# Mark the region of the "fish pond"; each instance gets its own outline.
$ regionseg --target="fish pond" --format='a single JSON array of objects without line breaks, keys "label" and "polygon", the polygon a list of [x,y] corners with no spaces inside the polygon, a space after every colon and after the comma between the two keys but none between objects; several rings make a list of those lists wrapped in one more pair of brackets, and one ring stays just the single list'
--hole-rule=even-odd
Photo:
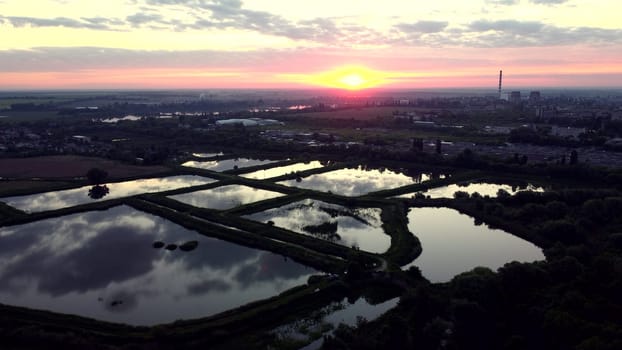
[{"label": "fish pond", "polygon": [[306,317],[296,321],[279,327],[272,332],[276,337],[277,343],[281,342],[288,343],[298,343],[305,346],[301,349],[309,350],[314,349],[319,349],[323,343],[323,336],[330,335],[339,324],[344,324],[353,327],[355,327],[360,319],[372,321],[397,305],[399,298],[394,298],[380,303],[374,304],[369,303],[365,298],[361,297],[355,301],[350,303],[347,298],[339,302],[334,302],[320,309],[316,310]]},{"label": "fish pond", "polygon": [[288,174],[307,170],[319,168],[324,166],[318,161],[313,161],[306,163],[298,163],[285,166],[277,167],[266,169],[260,170],[246,174],[242,174],[241,176],[246,178],[257,179],[267,179]]},{"label": "fish pond", "polygon": [[120,198],[145,193],[152,193],[206,184],[217,181],[216,180],[204,177],[191,175],[184,175],[180,176],[175,176],[159,178],[143,179],[114,183],[98,186],[85,186],[73,189],[48,192],[30,195],[2,198],[0,200],[13,207],[28,212],[38,212],[59,209],[88,203],[96,200]]},{"label": "fish pond", "polygon": [[530,191],[543,192],[544,188],[535,186],[531,184],[515,185],[480,182],[479,183],[459,184],[453,184],[446,186],[431,188],[427,190],[396,196],[399,198],[411,198],[418,194],[422,194],[431,198],[453,198],[455,192],[465,192],[471,195],[477,193],[482,196],[488,196],[492,198],[496,197],[500,189],[512,195],[520,191]]},{"label": "fish pond", "polygon": [[169,198],[197,207],[221,210],[230,209],[242,205],[273,198],[284,196],[282,193],[253,188],[248,186],[240,185],[228,185],[210,189],[170,196]]},{"label": "fish pond", "polygon": [[407,175],[383,168],[379,169],[370,169],[363,166],[359,166],[355,168],[347,168],[311,175],[307,177],[278,182],[278,184],[332,193],[347,196],[358,196],[377,191],[395,188],[427,181],[431,179],[431,175],[424,173],[418,173],[412,176]]},{"label": "fish pond", "polygon": [[374,253],[384,253],[389,249],[391,242],[390,236],[385,233],[382,227],[381,208],[348,208],[338,205],[311,199],[307,199],[276,208],[245,216],[245,218],[265,223],[272,222],[277,226],[302,234],[308,235],[350,247],[356,246],[362,250]]},{"label": "fish pond", "polygon": [[406,269],[413,265],[419,267],[424,277],[431,281],[436,283],[449,281],[456,275],[480,266],[494,270],[512,261],[529,262],[544,260],[544,256],[542,250],[533,244],[499,229],[492,229],[483,224],[476,224],[473,218],[450,208],[411,208],[408,213],[409,231],[419,238],[422,246],[422,254],[413,262],[402,268]]},{"label": "fish pond", "polygon": [[120,206],[104,211],[89,212],[35,222],[19,226],[0,228],[0,303],[78,315],[107,321],[137,325],[152,325],[209,316],[257,300],[273,296],[289,288],[306,283],[308,277],[316,271],[273,253],[245,247],[201,235],[159,217],[144,213],[127,206]]},{"label": "fish pond", "polygon": [[276,160],[263,160],[244,158],[236,158],[234,159],[219,160],[207,161],[188,161],[182,164],[182,166],[197,168],[219,172],[224,171],[235,169],[255,166],[264,165],[272,163],[277,162]]}]

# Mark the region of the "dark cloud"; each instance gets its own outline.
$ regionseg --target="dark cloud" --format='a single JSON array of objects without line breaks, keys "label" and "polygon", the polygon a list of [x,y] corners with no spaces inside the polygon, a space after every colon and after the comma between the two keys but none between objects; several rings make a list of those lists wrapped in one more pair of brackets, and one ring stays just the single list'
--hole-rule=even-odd
[{"label": "dark cloud", "polygon": [[576,44],[593,44],[622,43],[622,29],[607,29],[588,27],[560,27],[536,21],[502,20],[493,21],[487,20],[477,20],[462,27],[446,28],[444,31],[427,35],[419,35],[408,30],[410,28],[403,24],[393,27],[398,36],[392,40],[393,45],[408,44],[439,47],[446,46],[479,47],[524,47],[531,46],[535,47],[569,45]]},{"label": "dark cloud", "polygon": [[448,25],[448,22],[444,21],[420,21],[410,24],[399,24],[396,26],[399,30],[403,32],[430,33],[435,33],[443,31]]},{"label": "dark cloud", "polygon": [[222,292],[228,291],[233,287],[226,282],[222,280],[208,280],[189,285],[187,289],[189,295],[202,295],[207,294],[213,291],[217,291]]},{"label": "dark cloud", "polygon": [[258,282],[273,282],[277,280],[282,280],[295,279],[314,272],[314,270],[275,254],[269,253],[263,253],[256,263],[247,265],[240,269],[234,278],[238,283],[245,288]]},{"label": "dark cloud", "polygon": [[[102,288],[113,282],[121,282],[147,273],[153,269],[152,262],[157,258],[157,251],[150,247],[150,240],[148,236],[138,234],[130,228],[120,227],[113,227],[90,240],[81,248],[73,250],[67,254],[57,254],[54,248],[50,247],[22,255],[17,262],[7,267],[2,276],[7,285],[2,286],[7,288],[11,280],[25,277],[38,280],[38,290],[53,296],[63,295],[72,292],[82,292]],[[78,236],[84,229],[84,223],[73,228],[66,227],[64,231],[70,236]],[[28,231],[27,236],[37,236],[39,244],[43,238],[33,230],[33,234]],[[111,252],[118,256],[123,256],[125,259],[111,259]],[[29,226],[39,231],[41,225]]]},{"label": "dark cloud", "polygon": [[126,21],[135,27],[138,27],[148,23],[155,22],[159,22],[161,23],[165,21],[162,16],[158,14],[152,13],[138,13],[133,15],[126,17]]},{"label": "dark cloud", "polygon": [[4,23],[8,23],[15,27],[24,27],[28,26],[33,27],[55,27],[78,28],[83,28],[97,30],[114,30],[113,26],[122,23],[115,19],[95,18],[87,18],[75,19],[63,17],[49,18],[24,17],[14,16],[0,16],[0,20]]},{"label": "dark cloud", "polygon": [[261,251],[224,241],[211,239],[204,243],[202,239],[198,248],[194,252],[175,257],[183,260],[189,269],[211,268],[226,271],[238,265],[243,265],[256,259],[257,255],[261,254]]},{"label": "dark cloud", "polygon": [[537,33],[541,32],[545,25],[539,22],[531,21],[502,20],[497,21],[480,20],[471,23],[468,28],[475,32],[498,31],[521,35]]},{"label": "dark cloud", "polygon": [[[50,18],[22,17],[0,17],[0,22],[10,24],[14,26],[83,28],[95,30],[113,30],[122,31],[131,28],[145,28],[149,29],[183,31],[192,30],[224,30],[231,29],[251,31],[269,35],[284,37],[294,40],[308,40],[331,44],[346,43],[351,44],[376,42],[383,37],[378,33],[366,27],[358,26],[338,25],[336,20],[331,18],[317,18],[300,21],[293,21],[266,11],[249,10],[242,7],[242,2],[238,0],[149,0],[141,7],[141,11],[122,18],[81,18],[77,19],[64,17]],[[170,18],[162,14],[163,7],[170,7],[180,9],[193,19]],[[421,26],[425,26],[426,22],[421,22]]]},{"label": "dark cloud", "polygon": [[472,43],[473,46],[504,47],[545,46],[552,46],[587,43],[589,44],[606,43],[618,43],[622,42],[622,30],[614,29],[606,29],[586,27],[574,27],[566,28],[554,26],[532,21],[522,21],[507,20],[503,21],[477,21],[470,24],[467,31],[476,35]]}]

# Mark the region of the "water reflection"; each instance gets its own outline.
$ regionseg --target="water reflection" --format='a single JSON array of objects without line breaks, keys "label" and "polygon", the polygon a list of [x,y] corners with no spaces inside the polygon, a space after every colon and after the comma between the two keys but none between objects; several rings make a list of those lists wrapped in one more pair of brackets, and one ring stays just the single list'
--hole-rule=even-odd
[{"label": "water reflection", "polygon": [[308,343],[303,349],[319,349],[323,343],[323,336],[332,334],[332,331],[341,323],[351,326],[356,326],[360,317],[368,321],[372,321],[397,305],[399,298],[395,298],[375,305],[371,304],[361,297],[353,303],[348,303],[347,298],[340,302],[334,302],[318,310],[314,310],[309,316],[291,323],[281,326],[271,332],[276,336],[278,342],[290,343],[293,341],[303,344]]},{"label": "water reflection", "polygon": [[90,188],[88,192],[88,196],[94,200],[101,199],[106,196],[109,192],[109,188],[105,185],[94,185],[94,186]]},{"label": "water reflection", "polygon": [[394,188],[412,184],[419,183],[430,180],[431,176],[430,174],[419,173],[409,176],[386,169],[368,169],[362,166],[355,168],[346,168],[319,174],[315,174],[301,179],[290,180],[278,182],[279,184],[334,193],[347,196],[357,196],[381,190]]},{"label": "water reflection", "polygon": [[[150,325],[211,315],[258,299],[272,296],[288,288],[304,283],[313,270],[274,254],[244,247],[200,235],[158,217],[143,213],[121,205],[107,211],[83,213],[9,228],[0,228],[0,303],[81,315],[103,320],[140,325]],[[195,239],[198,243],[196,250],[185,252],[179,249],[172,251],[153,248],[153,241],[180,244]]]},{"label": "water reflection", "polygon": [[216,188],[170,196],[170,198],[177,200],[196,207],[208,208],[220,210],[224,210],[236,207],[242,205],[268,199],[284,196],[282,193],[258,189],[242,185],[228,185]]},{"label": "water reflection", "polygon": [[[120,198],[145,193],[151,193],[211,183],[217,180],[204,177],[189,175],[184,176],[175,176],[162,178],[142,179],[124,182],[112,183],[99,187],[106,187],[109,191],[105,193],[94,193],[92,186],[86,186],[74,189],[42,193],[24,196],[11,197],[0,199],[5,203],[18,209],[28,212],[37,212],[64,208],[87,203],[93,199],[102,199],[104,196],[108,199]],[[105,189],[95,190],[98,191],[105,191]],[[98,198],[97,195],[103,195]]]},{"label": "water reflection", "polygon": [[191,167],[215,171],[223,171],[247,167],[262,165],[268,164],[276,162],[275,160],[262,160],[243,158],[238,158],[234,159],[221,160],[207,161],[189,161],[182,164],[182,166]]},{"label": "water reflection", "polygon": [[545,259],[542,251],[535,245],[501,230],[490,228],[484,225],[475,225],[472,218],[453,209],[445,208],[411,208],[408,215],[409,225],[409,230],[418,237],[421,242],[423,250],[421,255],[412,263],[402,268],[406,269],[412,265],[418,266],[426,278],[433,282],[447,282],[456,275],[479,266],[487,267],[494,270],[511,261],[530,262]]},{"label": "water reflection", "polygon": [[323,166],[319,161],[313,161],[306,163],[298,163],[290,165],[279,167],[272,168],[256,171],[251,173],[239,175],[246,178],[259,179],[266,179],[284,175],[296,172],[319,168]]},{"label": "water reflection", "polygon": [[390,248],[390,237],[382,230],[381,212],[380,208],[350,208],[311,199],[307,199],[280,207],[249,215],[244,217],[257,221],[264,222],[272,221],[276,226],[300,233],[327,240],[350,247],[355,246],[363,250],[375,253],[384,253]]},{"label": "water reflection", "polygon": [[530,184],[516,185],[503,184],[485,183],[473,183],[463,184],[459,183],[446,186],[429,189],[425,191],[404,194],[396,197],[401,198],[412,198],[418,193],[420,193],[431,198],[453,198],[455,192],[459,191],[468,193],[470,195],[476,192],[483,196],[496,197],[499,190],[503,190],[512,195],[520,191],[530,191],[543,192],[544,188],[535,186]]}]

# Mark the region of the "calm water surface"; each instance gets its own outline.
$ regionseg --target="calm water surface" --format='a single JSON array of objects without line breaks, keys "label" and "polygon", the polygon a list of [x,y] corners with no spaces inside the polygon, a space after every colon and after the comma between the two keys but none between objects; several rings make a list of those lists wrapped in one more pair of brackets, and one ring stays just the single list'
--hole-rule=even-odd
[{"label": "calm water surface", "polygon": [[409,176],[386,169],[368,169],[362,166],[355,168],[346,168],[319,174],[315,174],[301,179],[297,179],[278,182],[283,185],[315,190],[347,196],[358,196],[381,190],[390,189],[412,184],[424,182],[430,180],[430,175],[421,173],[414,176]]},{"label": "calm water surface", "polygon": [[[347,298],[340,302],[334,302],[319,310],[316,310],[307,317],[297,321],[280,327],[272,332],[281,341],[293,340],[303,342],[309,342],[309,344],[302,348],[306,350],[319,349],[323,343],[323,336],[332,334],[333,330],[341,323],[351,326],[357,326],[357,320],[361,317],[368,321],[374,320],[397,305],[399,298],[395,298],[375,305],[371,304],[361,297],[353,303],[349,303]],[[319,338],[313,341],[314,338],[313,334],[322,334]]]},{"label": "calm water surface", "polygon": [[143,179],[114,183],[105,184],[109,191],[106,195],[101,198],[93,198],[89,196],[89,192],[94,186],[86,186],[74,189],[49,192],[24,196],[10,197],[0,199],[7,204],[21,210],[28,212],[37,212],[64,208],[87,203],[102,199],[104,200],[124,197],[146,193],[152,193],[205,184],[215,182],[216,180],[209,178],[191,175],[185,175],[183,176],[174,176],[161,178]]},{"label": "calm water surface", "polygon": [[[207,316],[256,300],[273,296],[289,288],[306,283],[307,278],[316,271],[272,253],[248,248],[197,234],[162,218],[137,211],[127,206],[119,206],[106,211],[90,212],[37,222],[15,227],[0,228],[0,303],[73,314],[109,321],[140,325],[152,325]],[[198,241],[198,246],[192,251],[157,249],[152,246],[155,241],[179,244],[190,241]]]},{"label": "calm water surface", "polygon": [[277,192],[258,189],[242,185],[229,185],[216,188],[170,196],[170,198],[177,200],[196,207],[224,210],[233,208],[242,205],[273,198],[284,196],[284,194]]},{"label": "calm water surface", "polygon": [[274,160],[262,160],[243,158],[237,158],[235,159],[220,160],[208,161],[189,161],[182,164],[182,166],[191,167],[215,171],[225,171],[240,168],[250,167],[255,166],[268,164],[278,162]]},{"label": "calm water surface", "polygon": [[299,233],[316,237],[350,247],[356,246],[365,251],[376,253],[384,253],[389,249],[391,240],[382,228],[381,209],[377,208],[349,208],[316,200],[308,199],[281,207],[245,216],[245,217],[256,221],[264,222],[273,221],[274,225],[283,228]]},{"label": "calm water surface", "polygon": [[300,171],[303,171],[322,167],[323,165],[318,161],[314,161],[306,163],[298,163],[290,165],[280,167],[276,167],[257,171],[251,173],[239,175],[246,178],[259,179],[266,179],[270,178],[284,175]]},{"label": "calm water surface", "polygon": [[484,225],[475,225],[473,218],[449,208],[411,208],[408,214],[409,229],[421,242],[423,250],[421,255],[413,262],[402,268],[406,269],[414,264],[420,268],[424,277],[433,282],[447,282],[456,275],[479,266],[487,267],[495,270],[506,263],[514,261],[529,262],[545,259],[541,249],[529,242],[498,229],[492,229]]},{"label": "calm water surface", "polygon": [[497,197],[497,192],[502,189],[512,195],[520,191],[532,191],[543,192],[544,188],[535,186],[530,184],[523,186],[509,185],[505,184],[483,183],[472,183],[470,184],[453,184],[446,186],[428,189],[429,190],[424,191],[409,193],[402,195],[396,197],[401,198],[412,198],[416,193],[420,193],[431,198],[453,198],[455,192],[460,191],[469,193],[470,195],[476,192],[483,196],[488,196],[492,198]]}]

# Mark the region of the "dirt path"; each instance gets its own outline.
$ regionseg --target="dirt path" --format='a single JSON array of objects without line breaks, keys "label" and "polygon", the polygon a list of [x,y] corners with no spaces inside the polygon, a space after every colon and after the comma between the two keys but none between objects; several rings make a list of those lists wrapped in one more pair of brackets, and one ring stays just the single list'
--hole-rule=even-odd
[{"label": "dirt path", "polygon": [[168,168],[161,166],[146,166],[128,165],[115,161],[101,158],[77,156],[49,156],[26,158],[12,158],[0,159],[0,178],[11,179],[30,179],[34,178],[57,179],[68,179],[78,177],[83,177],[89,169],[96,167],[106,170],[112,179],[153,174],[166,171]]}]

